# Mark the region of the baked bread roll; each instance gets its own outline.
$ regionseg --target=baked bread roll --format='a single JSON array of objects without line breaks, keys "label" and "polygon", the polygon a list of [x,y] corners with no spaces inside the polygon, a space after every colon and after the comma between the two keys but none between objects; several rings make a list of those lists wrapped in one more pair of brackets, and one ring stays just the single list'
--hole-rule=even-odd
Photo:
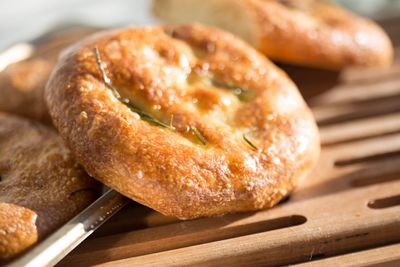
[{"label": "baked bread roll", "polygon": [[182,25],[167,27],[129,28],[101,33],[85,40],[66,51],[55,68],[46,87],[46,99],[54,124],[79,161],[92,176],[126,196],[164,214],[182,219],[219,215],[232,212],[256,210],[271,207],[289,193],[301,178],[315,165],[319,152],[319,140],[317,128],[312,115],[295,86],[282,71],[248,45],[231,34],[220,30],[199,25]]},{"label": "baked bread roll", "polygon": [[64,145],[61,139],[53,130],[34,122],[0,112],[0,257],[0,263],[8,260],[31,247],[31,246],[70,219],[94,200],[97,195],[99,187],[98,183],[87,175],[72,157],[71,153]]},{"label": "baked bread roll", "polygon": [[32,59],[9,65],[4,71],[0,72],[0,111],[9,112],[43,122],[50,125],[51,119],[48,114],[43,94],[46,83],[55,62],[53,62],[43,59]]},{"label": "baked bread roll", "polygon": [[63,30],[41,39],[39,44],[35,46],[32,56],[27,59],[10,65],[0,73],[0,111],[12,113],[50,124],[51,120],[46,107],[44,99],[44,88],[54,65],[56,64],[60,51],[66,47],[95,31],[95,28],[70,28],[72,29]]},{"label": "baked bread roll", "polygon": [[360,17],[326,1],[316,0],[214,0],[210,1],[198,0],[154,0],[154,13],[162,18],[175,23],[199,22],[216,26],[229,31],[243,38],[271,59],[282,62],[336,70],[349,66],[387,66],[391,64],[393,55],[393,48],[387,35],[378,25],[368,19]]}]

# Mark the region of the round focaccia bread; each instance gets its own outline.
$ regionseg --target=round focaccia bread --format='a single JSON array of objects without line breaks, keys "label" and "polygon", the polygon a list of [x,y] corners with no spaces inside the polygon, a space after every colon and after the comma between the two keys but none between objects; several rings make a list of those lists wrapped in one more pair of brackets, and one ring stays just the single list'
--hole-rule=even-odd
[{"label": "round focaccia bread", "polygon": [[155,0],[154,10],[156,15],[162,18],[175,23],[200,22],[219,27],[239,35],[271,59],[287,63],[337,70],[349,66],[387,66],[391,64],[393,55],[393,48],[387,35],[378,25],[368,19],[360,17],[333,4],[322,0],[215,0],[211,1],[197,0]]},{"label": "round focaccia bread", "polygon": [[319,137],[313,116],[295,86],[284,73],[247,44],[229,33],[199,25],[178,25],[161,27],[129,28],[102,33],[85,40],[65,52],[53,72],[46,87],[46,100],[55,125],[79,161],[89,173],[110,187],[125,195],[164,214],[185,219],[266,208],[275,204],[292,190],[299,178],[306,174],[315,163],[319,152]]},{"label": "round focaccia bread", "polygon": [[0,72],[0,111],[12,113],[40,121],[47,124],[51,124],[51,119],[48,113],[44,99],[44,88],[46,84],[53,67],[56,63],[60,52],[67,46],[94,32],[97,29],[93,28],[80,27],[78,28],[72,27],[44,37],[40,40],[40,44],[34,46],[32,54],[28,59],[8,65],[4,70]]},{"label": "round focaccia bread", "polygon": [[95,180],[89,177],[73,158],[61,139],[54,131],[37,123],[0,112],[0,257],[0,262],[11,259],[31,246],[70,219],[95,199],[99,186]]}]

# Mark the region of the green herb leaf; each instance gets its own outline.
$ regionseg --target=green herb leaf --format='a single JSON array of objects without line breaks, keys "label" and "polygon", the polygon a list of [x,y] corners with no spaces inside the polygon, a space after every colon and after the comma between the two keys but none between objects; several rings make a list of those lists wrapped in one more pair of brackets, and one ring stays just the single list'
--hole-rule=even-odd
[{"label": "green herb leaf", "polygon": [[253,99],[255,95],[254,96],[254,92],[240,87],[235,85],[225,83],[212,79],[211,81],[213,86],[220,88],[225,88],[233,91],[233,92],[239,99],[240,100],[244,102],[247,102]]},{"label": "green herb leaf", "polygon": [[102,79],[106,86],[111,90],[113,94],[120,102],[124,104],[134,112],[138,114],[139,115],[141,119],[160,127],[173,129],[170,126],[158,120],[149,114],[139,108],[130,102],[130,100],[125,98],[122,98],[118,91],[114,88],[110,79],[108,78],[102,65],[102,62],[98,48],[96,45],[95,49],[96,61],[101,73]]},{"label": "green herb leaf", "polygon": [[206,139],[197,128],[193,125],[191,125],[190,128],[191,130],[202,144],[204,145],[208,145],[206,144],[208,143]]},{"label": "green herb leaf", "polygon": [[252,148],[257,151],[258,151],[258,147],[255,145],[247,138],[246,133],[243,133],[243,138],[246,143]]},{"label": "green herb leaf", "polygon": [[102,65],[102,62],[98,48],[97,49],[97,45],[95,48],[95,52],[97,64],[99,69],[101,73],[102,79],[104,83],[112,92],[116,98],[120,100],[121,98],[121,97],[118,91],[113,87],[110,79],[108,78]]},{"label": "green herb leaf", "polygon": [[172,114],[170,118],[170,120],[169,127],[174,130],[175,130],[175,127],[173,125],[174,118],[174,114]]},{"label": "green herb leaf", "polygon": [[125,103],[132,111],[138,114],[141,118],[141,119],[153,124],[160,127],[164,128],[173,129],[170,125],[164,123],[158,120],[149,114],[137,107],[131,103],[127,102],[129,103]]}]

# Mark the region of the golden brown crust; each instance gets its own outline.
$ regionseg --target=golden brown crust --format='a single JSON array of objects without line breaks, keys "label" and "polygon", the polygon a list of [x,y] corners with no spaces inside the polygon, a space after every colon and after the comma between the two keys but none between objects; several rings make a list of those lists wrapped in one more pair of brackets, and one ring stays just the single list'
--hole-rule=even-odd
[{"label": "golden brown crust", "polygon": [[302,65],[332,69],[340,69],[347,66],[387,66],[391,64],[393,55],[393,48],[387,35],[377,24],[368,19],[357,16],[327,1],[313,0],[220,0],[211,1],[190,0],[155,0],[155,12],[158,16],[173,22],[186,22],[197,21],[227,29],[243,37],[266,55],[274,60]]},{"label": "golden brown crust", "polygon": [[[315,163],[319,152],[319,139],[314,119],[295,86],[284,73],[246,44],[229,33],[199,25],[184,25],[167,27],[129,28],[95,35],[66,52],[56,67],[46,87],[46,100],[55,125],[79,161],[87,171],[104,183],[131,198],[163,213],[184,219],[271,207],[291,191],[299,178],[308,172]],[[140,108],[142,112],[134,112],[116,98],[103,82],[95,54],[95,46],[100,53],[100,62],[112,84],[124,98]],[[146,121],[146,116],[138,116],[144,111],[165,124],[170,124],[174,129],[158,127]],[[245,92],[245,101],[241,101],[236,95],[239,87]],[[203,144],[201,138],[196,136],[193,125],[208,144]]]},{"label": "golden brown crust", "polygon": [[260,28],[261,35],[257,47],[265,54],[280,61],[331,69],[338,69],[348,66],[389,66],[393,59],[393,48],[387,35],[378,25],[368,19],[359,17],[327,1],[315,0],[292,0],[282,1],[290,4],[279,4],[279,1],[270,1],[248,0],[248,6],[254,13],[259,24],[264,26]]},{"label": "golden brown crust", "polygon": [[0,173],[1,177],[0,188],[0,262],[12,258],[28,248],[38,240],[44,237],[71,218],[95,199],[99,185],[83,171],[74,160],[70,152],[64,145],[59,136],[52,130],[36,123],[0,112]]},{"label": "golden brown crust", "polygon": [[36,225],[37,214],[30,210],[17,205],[6,203],[0,203],[0,263],[4,260],[9,259],[24,251],[38,241],[38,235]]},{"label": "golden brown crust", "polygon": [[51,123],[51,119],[48,113],[43,94],[45,85],[53,67],[56,63],[60,52],[67,46],[86,36],[95,31],[95,28],[84,28],[80,29],[72,28],[54,34],[45,40],[41,40],[41,44],[36,46],[31,57],[27,59],[10,65],[0,73],[0,111],[3,111],[16,114],[49,124]]}]

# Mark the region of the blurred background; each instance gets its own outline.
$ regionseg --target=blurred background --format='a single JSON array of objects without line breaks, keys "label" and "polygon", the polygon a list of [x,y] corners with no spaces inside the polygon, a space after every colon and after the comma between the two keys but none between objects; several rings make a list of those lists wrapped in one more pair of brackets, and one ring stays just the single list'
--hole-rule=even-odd
[{"label": "blurred background", "polygon": [[[86,24],[100,26],[115,26],[132,24],[139,25],[157,23],[157,20],[151,17],[151,0],[33,0],[0,0],[0,50],[8,47],[16,42],[33,38],[50,29],[62,24]],[[335,0],[339,3],[361,14],[365,15],[378,19],[385,17],[400,16],[400,0]]]}]

